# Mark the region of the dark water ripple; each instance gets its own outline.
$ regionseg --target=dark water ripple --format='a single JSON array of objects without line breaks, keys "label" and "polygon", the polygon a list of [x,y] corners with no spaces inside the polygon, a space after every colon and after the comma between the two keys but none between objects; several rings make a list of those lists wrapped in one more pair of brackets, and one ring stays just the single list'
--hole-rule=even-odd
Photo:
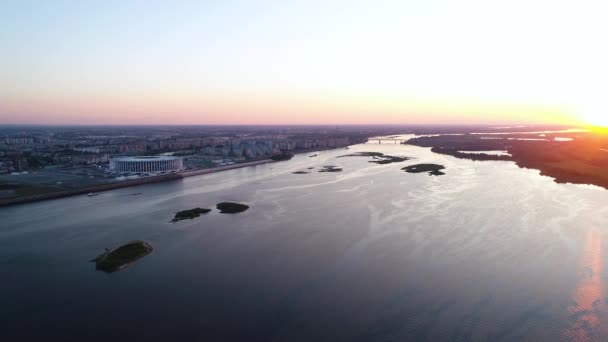
[{"label": "dark water ripple", "polygon": [[[590,186],[560,185],[534,171],[520,169],[510,162],[472,162],[435,154],[415,146],[369,145],[352,147],[349,153],[371,151],[416,158],[400,164],[375,165],[362,158],[338,158],[344,151],[322,151],[316,159],[298,155],[291,161],[103,193],[93,198],[77,197],[0,209],[0,301],[0,341],[13,341],[40,338],[51,340],[103,340],[308,341],[598,341],[608,340],[605,252],[608,217],[608,191]],[[97,272],[88,261],[106,247],[133,239],[143,239],[153,244],[155,251],[125,271],[109,275]],[[194,220],[168,223],[174,212],[196,206],[211,207],[222,201],[244,202],[252,208],[234,217],[212,213]],[[446,165],[445,177],[403,173],[400,167],[420,162]],[[293,171],[332,164],[345,169],[340,173],[315,173],[293,176]],[[143,192],[135,199],[125,194]]]}]

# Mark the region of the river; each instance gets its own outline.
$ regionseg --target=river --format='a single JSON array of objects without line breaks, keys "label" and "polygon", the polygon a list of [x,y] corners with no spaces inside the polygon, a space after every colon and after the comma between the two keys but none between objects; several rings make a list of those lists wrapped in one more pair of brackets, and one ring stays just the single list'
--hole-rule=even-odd
[{"label": "river", "polygon": [[[0,340],[13,341],[37,338],[61,341],[123,340],[288,341],[437,341],[564,340],[591,341],[608,339],[605,252],[608,217],[608,191],[594,186],[559,184],[533,170],[521,169],[509,161],[470,161],[432,153],[428,148],[376,142],[343,149],[296,155],[292,160],[166,182],[108,191],[94,197],[81,196],[0,208]],[[107,248],[134,239],[149,241],[154,251],[125,270],[109,274],[98,271],[89,261]],[[229,215],[214,212],[189,221],[169,222],[176,211],[198,207],[212,208],[221,201],[241,202],[252,206],[247,212]],[[406,162],[383,165],[371,164],[368,157],[336,157],[365,150],[415,158]],[[446,166],[444,177],[404,173],[400,168],[417,163],[437,163]],[[344,172],[316,173],[324,165],[342,166]],[[311,174],[292,174],[313,167]]]}]

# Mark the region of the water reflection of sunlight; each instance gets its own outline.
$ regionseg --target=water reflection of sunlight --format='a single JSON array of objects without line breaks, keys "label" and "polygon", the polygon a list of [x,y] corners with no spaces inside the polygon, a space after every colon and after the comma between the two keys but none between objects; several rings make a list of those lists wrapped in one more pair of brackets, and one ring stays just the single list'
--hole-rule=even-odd
[{"label": "water reflection of sunlight", "polygon": [[597,336],[605,333],[606,328],[603,315],[606,310],[606,305],[604,302],[604,286],[601,275],[602,271],[602,237],[596,229],[590,229],[587,234],[585,245],[581,259],[579,281],[573,295],[573,301],[576,303],[569,307],[569,313],[572,320],[571,324],[566,332],[567,338],[576,341],[595,341]]}]

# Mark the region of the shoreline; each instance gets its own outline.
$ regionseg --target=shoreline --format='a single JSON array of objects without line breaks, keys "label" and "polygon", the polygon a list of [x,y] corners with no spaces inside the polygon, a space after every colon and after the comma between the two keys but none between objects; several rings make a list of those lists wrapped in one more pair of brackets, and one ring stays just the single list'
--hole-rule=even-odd
[{"label": "shoreline", "polygon": [[95,193],[140,185],[151,184],[168,181],[181,179],[189,177],[213,173],[259,165],[276,162],[270,159],[254,161],[198,170],[185,171],[178,173],[155,176],[115,182],[77,189],[68,190],[45,194],[16,198],[0,200],[0,207],[4,207],[41,201],[62,198],[91,193]]},{"label": "shoreline", "polygon": [[[150,184],[181,179],[189,177],[225,171],[276,162],[278,162],[271,159],[265,159],[248,162],[197,170],[183,171],[178,173],[147,177],[104,184],[100,184],[95,186],[68,190],[45,194],[9,199],[0,199],[0,208],[5,207],[47,200],[56,199],[91,193],[101,192],[140,185]],[[311,149],[304,149],[289,151],[295,155],[311,153],[330,150],[345,149],[355,144],[339,147],[323,147]]]}]

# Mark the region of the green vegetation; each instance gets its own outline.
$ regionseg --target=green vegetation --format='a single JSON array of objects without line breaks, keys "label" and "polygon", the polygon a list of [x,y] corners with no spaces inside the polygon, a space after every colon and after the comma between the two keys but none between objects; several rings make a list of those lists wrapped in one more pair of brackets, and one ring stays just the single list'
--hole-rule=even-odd
[{"label": "green vegetation", "polygon": [[173,218],[172,222],[176,222],[182,220],[189,219],[193,219],[200,216],[200,215],[209,213],[212,209],[200,208],[195,208],[193,209],[180,211],[176,213],[174,218]]},{"label": "green vegetation", "polygon": [[12,192],[11,197],[17,198],[22,197],[43,195],[52,193],[56,192],[60,192],[66,190],[63,187],[55,185],[37,185],[33,184],[11,183],[0,183],[0,190],[8,190]]},{"label": "green vegetation", "polygon": [[[538,133],[503,135],[499,137],[490,134],[486,136],[482,134],[470,135],[450,135],[413,138],[408,143],[423,147],[431,147],[434,153],[448,154],[458,158],[477,160],[513,160],[519,167],[540,170],[541,174],[553,178],[558,183],[591,184],[608,189],[608,151],[608,133],[599,131],[551,134],[548,133],[540,137]],[[512,156],[493,156],[481,153],[475,154],[465,154],[458,151],[484,151],[507,150]],[[573,139],[568,141],[555,141],[555,137]]]},{"label": "green vegetation", "polygon": [[369,161],[370,163],[383,164],[387,164],[401,162],[406,161],[411,159],[407,157],[387,156],[385,156],[384,159]]},{"label": "green vegetation", "polygon": [[375,160],[368,161],[371,163],[381,164],[387,164],[406,161],[412,158],[395,156],[386,155],[382,153],[378,152],[358,152],[352,154],[340,156],[341,157],[371,157]]},{"label": "green vegetation", "polygon": [[148,254],[154,249],[145,241],[136,240],[127,243],[111,250],[108,250],[91,261],[96,263],[96,269],[109,273],[124,269],[125,268],[134,262],[142,258]]},{"label": "green vegetation", "polygon": [[544,175],[554,178],[557,183],[592,184],[608,188],[608,154],[605,150],[608,146],[608,136],[600,134],[591,135],[584,137],[578,137],[576,141],[564,142],[533,142],[525,146],[514,146],[511,150],[513,158],[518,166],[525,168],[538,169]]},{"label": "green vegetation", "polygon": [[385,156],[383,153],[377,152],[356,152],[358,153],[354,153],[346,155],[339,156],[339,158],[348,157],[368,157],[381,158]]},{"label": "green vegetation", "polygon": [[0,190],[14,190],[20,187],[20,185],[16,183],[0,183]]},{"label": "green vegetation", "polygon": [[339,172],[343,171],[343,169],[335,166],[329,165],[327,166],[322,166],[324,167],[317,172],[320,172],[322,173],[327,172]]},{"label": "green vegetation", "polygon": [[28,166],[31,168],[41,168],[48,165],[53,165],[54,163],[53,159],[49,156],[28,156],[27,159]]},{"label": "green vegetation", "polygon": [[294,155],[290,153],[280,153],[282,154],[278,154],[271,156],[271,159],[274,161],[286,161],[292,159]]},{"label": "green vegetation", "polygon": [[440,171],[441,170],[445,169],[445,167],[441,165],[435,164],[417,164],[415,165],[411,165],[403,168],[401,169],[409,173],[419,173],[428,172],[430,176],[431,175],[438,176],[446,174]]},{"label": "green vegetation", "polygon": [[239,213],[245,211],[250,208],[249,207],[249,206],[243,204],[228,202],[222,202],[217,204],[217,209],[220,210],[220,213],[225,213],[229,214],[234,213]]}]

